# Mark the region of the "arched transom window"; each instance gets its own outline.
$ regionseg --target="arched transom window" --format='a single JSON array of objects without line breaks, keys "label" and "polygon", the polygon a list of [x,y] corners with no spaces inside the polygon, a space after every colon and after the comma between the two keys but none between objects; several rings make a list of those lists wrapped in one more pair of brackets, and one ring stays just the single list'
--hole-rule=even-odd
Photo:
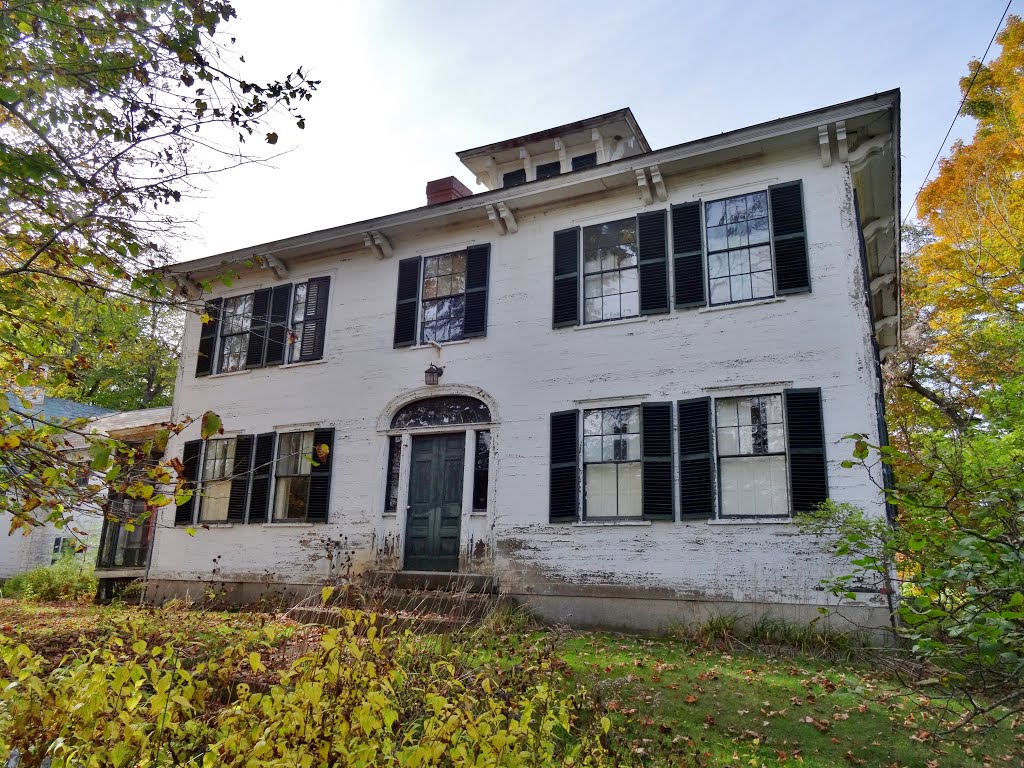
[{"label": "arched transom window", "polygon": [[490,423],[492,414],[486,404],[472,397],[454,395],[428,398],[416,401],[405,406],[398,411],[392,420],[391,429],[398,429],[449,426],[465,424]]}]

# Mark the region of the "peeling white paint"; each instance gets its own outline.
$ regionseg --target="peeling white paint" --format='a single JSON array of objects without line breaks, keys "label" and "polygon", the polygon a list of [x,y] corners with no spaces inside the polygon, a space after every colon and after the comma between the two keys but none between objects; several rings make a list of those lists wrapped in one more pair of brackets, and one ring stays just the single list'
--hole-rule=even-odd
[{"label": "peeling white paint", "polygon": [[[376,567],[399,567],[404,514],[383,514],[389,413],[423,388],[423,370],[432,362],[444,367],[444,384],[488,393],[494,407],[490,508],[484,517],[463,510],[463,542],[468,570],[497,573],[503,590],[550,594],[599,585],[687,599],[813,604],[826,601],[818,582],[836,566],[819,544],[789,524],[722,525],[656,522],[648,526],[553,526],[548,521],[548,414],[576,407],[580,400],[618,398],[642,391],[653,401],[700,397],[710,389],[773,382],[822,388],[831,496],[884,515],[878,491],[861,472],[839,467],[851,452],[841,436],[861,432],[877,439],[877,381],[846,164],[823,168],[815,145],[776,155],[758,156],[709,171],[667,178],[668,203],[641,204],[635,188],[567,207],[517,211],[518,233],[497,237],[482,210],[477,227],[427,230],[416,240],[393,238],[394,258],[380,261],[370,250],[355,258],[326,257],[289,263],[290,280],[332,274],[325,364],[251,370],[244,376],[193,377],[199,322],[189,317],[174,405],[175,418],[215,410],[229,429],[256,434],[283,424],[315,422],[336,428],[330,521],[307,529],[238,525],[187,535],[184,530],[162,526],[156,538],[151,574],[156,579],[308,582]],[[551,328],[552,233],[578,221],[597,222],[733,191],[747,191],[802,178],[813,293],[707,311],[683,310],[638,321],[588,326],[586,333]],[[460,247],[469,242],[492,243],[487,337],[441,347],[391,348],[398,260]],[[235,294],[273,283],[263,270],[239,276],[230,292]],[[171,447],[172,454],[198,433],[193,425]],[[170,527],[174,510],[164,510],[161,522]]]}]

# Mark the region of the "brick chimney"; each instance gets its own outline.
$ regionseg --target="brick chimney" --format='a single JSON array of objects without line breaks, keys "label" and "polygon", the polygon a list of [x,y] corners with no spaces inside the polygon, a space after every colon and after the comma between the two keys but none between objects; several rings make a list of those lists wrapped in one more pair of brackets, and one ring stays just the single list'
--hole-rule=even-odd
[{"label": "brick chimney", "polygon": [[428,182],[426,186],[427,205],[433,205],[438,203],[447,202],[470,196],[472,193],[465,185],[456,178],[452,176]]}]

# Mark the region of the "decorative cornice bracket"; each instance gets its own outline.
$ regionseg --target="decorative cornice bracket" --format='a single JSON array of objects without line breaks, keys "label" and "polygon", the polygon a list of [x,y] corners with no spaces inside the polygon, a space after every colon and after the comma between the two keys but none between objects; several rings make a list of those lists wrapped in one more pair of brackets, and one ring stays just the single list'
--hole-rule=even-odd
[{"label": "decorative cornice bracket", "polygon": [[518,223],[513,213],[503,201],[496,204],[498,212],[507,230],[507,234],[515,234],[518,230]]},{"label": "decorative cornice bracket", "polygon": [[501,216],[495,206],[489,203],[485,208],[488,218],[498,235],[503,236],[507,234],[506,226]]}]

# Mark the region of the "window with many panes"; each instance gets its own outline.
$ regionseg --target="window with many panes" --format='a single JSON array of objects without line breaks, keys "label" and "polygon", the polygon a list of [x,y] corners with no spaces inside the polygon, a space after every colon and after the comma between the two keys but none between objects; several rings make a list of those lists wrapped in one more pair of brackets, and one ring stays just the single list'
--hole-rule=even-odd
[{"label": "window with many panes", "polygon": [[711,304],[724,304],[774,296],[775,291],[770,241],[768,192],[756,192],[705,203],[705,220],[707,243],[708,279]]},{"label": "window with many panes", "polygon": [[312,431],[304,432],[283,433],[279,435],[277,461],[275,467],[275,497],[273,515],[274,520],[306,520],[310,483],[310,471],[312,466],[314,446],[314,435]]},{"label": "window with many panes", "polygon": [[463,339],[465,311],[466,277],[466,252],[459,252],[423,258],[422,342],[436,341],[441,342]]},{"label": "window with many panes", "polygon": [[218,372],[226,372],[240,370],[245,368],[254,294],[248,294],[225,299],[223,304],[220,328],[221,344]]},{"label": "window with many panes", "polygon": [[200,522],[219,522],[226,521],[228,517],[228,505],[230,497],[231,479],[234,467],[236,439],[227,439],[209,440],[206,444],[200,475],[200,492],[202,499],[200,507]]},{"label": "window with many panes", "polygon": [[715,403],[715,433],[719,466],[720,514],[724,517],[784,517],[790,514],[787,478],[785,433],[782,396],[777,394],[717,399]]},{"label": "window with many panes", "polygon": [[584,319],[587,323],[639,316],[639,286],[636,217],[625,219],[583,228],[584,304]]},{"label": "window with many panes", "polygon": [[640,517],[642,513],[642,484],[640,426],[640,407],[635,406],[584,411],[584,468],[585,514],[588,518]]}]

